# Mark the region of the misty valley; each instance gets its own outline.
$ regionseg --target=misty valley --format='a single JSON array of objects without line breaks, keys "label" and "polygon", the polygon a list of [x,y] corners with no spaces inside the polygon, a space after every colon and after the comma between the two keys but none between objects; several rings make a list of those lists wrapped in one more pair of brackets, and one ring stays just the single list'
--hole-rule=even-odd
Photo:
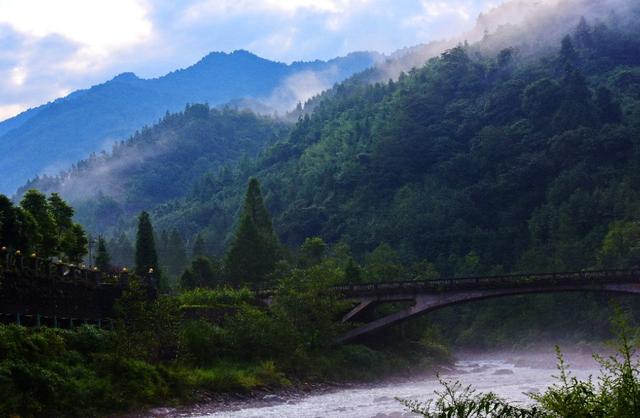
[{"label": "misty valley", "polygon": [[[0,6],[0,75],[0,153],[0,417],[327,417],[361,418],[456,417],[640,417],[640,99],[640,4],[633,0],[530,0],[429,2],[347,1],[236,2],[195,0],[176,6],[135,0],[87,8],[29,0],[36,12],[28,13],[19,2]],[[103,26],[78,24],[98,12],[107,21],[117,15],[123,31],[99,36]],[[57,12],[66,15],[64,29],[55,29]],[[212,46],[235,52],[209,52]]]}]

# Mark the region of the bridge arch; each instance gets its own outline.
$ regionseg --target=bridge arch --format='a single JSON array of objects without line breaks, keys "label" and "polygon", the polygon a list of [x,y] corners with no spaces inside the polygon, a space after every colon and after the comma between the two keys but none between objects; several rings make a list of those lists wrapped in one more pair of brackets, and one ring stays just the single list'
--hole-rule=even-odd
[{"label": "bridge arch", "polygon": [[519,275],[497,276],[457,279],[447,279],[428,282],[405,282],[394,285],[390,283],[373,285],[355,286],[342,289],[346,297],[351,299],[358,304],[343,317],[343,322],[350,322],[372,307],[383,303],[396,302],[414,302],[411,306],[357,327],[347,332],[337,339],[336,343],[348,343],[361,337],[381,330],[404,321],[410,318],[450,306],[503,297],[533,294],[575,292],[590,292],[628,294],[640,294],[640,270],[610,270],[608,271],[564,273],[556,273],[536,275]]}]

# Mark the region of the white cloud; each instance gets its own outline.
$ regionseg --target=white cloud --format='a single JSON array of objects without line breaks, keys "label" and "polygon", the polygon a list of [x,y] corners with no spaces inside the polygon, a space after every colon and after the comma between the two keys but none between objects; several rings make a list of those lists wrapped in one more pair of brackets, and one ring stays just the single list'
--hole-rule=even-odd
[{"label": "white cloud", "polygon": [[403,22],[403,26],[417,26],[426,25],[442,19],[446,17],[452,17],[467,22],[472,19],[471,10],[473,10],[468,1],[461,2],[459,1],[443,1],[421,0],[422,14],[406,18]]},{"label": "white cloud", "polygon": [[23,85],[25,81],[27,76],[27,72],[25,68],[21,66],[17,66],[10,70],[10,79],[13,84],[17,86],[21,86]]},{"label": "white cloud", "polygon": [[93,0],[3,0],[0,6],[0,23],[8,24],[18,31],[36,37],[40,38],[53,34],[57,34],[99,52],[107,52],[113,49],[141,42],[149,38],[152,32],[152,23],[147,17],[147,5],[139,0],[111,0],[107,1]]},{"label": "white cloud", "polygon": [[8,118],[15,115],[24,110],[25,110],[26,106],[22,104],[8,104],[6,105],[0,105],[0,121]]},{"label": "white cloud", "polygon": [[215,15],[228,17],[232,15],[260,12],[264,12],[294,14],[300,11],[308,11],[332,14],[341,14],[350,12],[353,8],[375,2],[373,0],[199,0],[187,8],[182,17],[187,20],[197,20]]},{"label": "white cloud", "polygon": [[237,49],[247,49],[266,58],[289,62],[296,60],[328,59],[357,50],[374,50],[386,52],[449,35],[465,28],[486,5],[502,0],[155,0],[0,0],[0,92],[1,120],[17,109],[39,105],[74,90],[105,81],[122,72],[132,71],[143,77],[155,77],[192,64],[211,51],[231,51]]}]

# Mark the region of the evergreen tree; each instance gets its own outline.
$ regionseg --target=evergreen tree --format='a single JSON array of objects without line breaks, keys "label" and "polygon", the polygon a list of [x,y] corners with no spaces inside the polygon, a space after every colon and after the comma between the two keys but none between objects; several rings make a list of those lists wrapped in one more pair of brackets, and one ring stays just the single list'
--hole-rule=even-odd
[{"label": "evergreen tree", "polygon": [[167,230],[163,229],[158,236],[156,234],[156,245],[158,257],[161,261],[163,266],[167,266],[168,260],[170,256],[171,249],[169,247],[169,234]]},{"label": "evergreen tree", "polygon": [[348,283],[359,283],[361,279],[361,272],[362,270],[359,265],[355,262],[353,258],[350,257],[347,264],[345,268],[345,281]]},{"label": "evergreen tree", "polygon": [[563,91],[563,99],[553,121],[553,126],[556,132],[560,133],[569,130],[577,128],[581,126],[590,127],[594,125],[595,121],[595,113],[590,90],[586,79],[578,70],[568,67],[566,73],[562,87]]},{"label": "evergreen tree", "polygon": [[300,249],[300,263],[301,267],[307,268],[321,263],[323,259],[325,253],[326,247],[326,243],[319,237],[314,237],[310,238],[306,238]]},{"label": "evergreen tree", "polygon": [[185,246],[182,238],[178,231],[174,229],[169,235],[166,247],[166,258],[165,263],[168,269],[168,273],[172,276],[176,277],[182,273],[186,267],[188,261],[187,258]]},{"label": "evergreen tree", "polygon": [[198,234],[193,245],[192,252],[192,258],[194,258],[200,256],[206,256],[206,252],[205,243],[203,238],[201,234]]},{"label": "evergreen tree", "polygon": [[156,275],[160,278],[160,273],[158,267],[158,259],[155,244],[153,229],[148,212],[142,211],[139,217],[136,241],[135,258],[136,274],[141,275],[147,274],[150,269],[153,269]]},{"label": "evergreen tree", "polygon": [[71,229],[65,233],[62,243],[64,251],[64,258],[73,263],[81,263],[87,252],[88,239],[85,232],[79,224],[72,224]]},{"label": "evergreen tree", "polygon": [[594,44],[590,26],[589,25],[584,17],[582,17],[576,29],[574,36],[576,43],[579,48],[592,48]]},{"label": "evergreen tree", "polygon": [[12,249],[17,249],[17,244],[19,231],[18,230],[18,222],[16,210],[13,205],[10,199],[4,195],[0,195],[0,246],[6,246]]},{"label": "evergreen tree", "polygon": [[600,117],[600,121],[605,124],[610,123],[618,123],[622,118],[622,112],[619,105],[613,101],[611,90],[601,85],[596,91],[596,106]]},{"label": "evergreen tree", "polygon": [[264,281],[274,269],[280,252],[278,240],[273,230],[271,220],[264,204],[257,179],[252,178],[249,183],[246,195],[242,214],[232,242],[226,256],[225,266],[230,279],[235,283],[256,283]]},{"label": "evergreen tree", "polygon": [[121,267],[132,266],[134,263],[134,256],[133,258],[134,251],[133,247],[130,241],[124,232],[119,235],[119,238],[110,240],[108,247],[111,256],[112,262],[115,266]]},{"label": "evergreen tree", "polygon": [[562,64],[574,64],[577,59],[577,54],[570,36],[566,35],[562,40],[560,54]]},{"label": "evergreen tree", "polygon": [[198,256],[192,262],[190,267],[184,271],[180,279],[180,286],[184,289],[191,289],[203,287],[211,288],[219,285],[222,281],[221,267],[218,261],[209,259],[208,257]]},{"label": "evergreen tree", "polygon": [[97,253],[95,263],[97,268],[102,272],[106,272],[110,270],[110,263],[111,261],[110,256],[107,250],[106,242],[103,237],[99,237],[98,242]]}]

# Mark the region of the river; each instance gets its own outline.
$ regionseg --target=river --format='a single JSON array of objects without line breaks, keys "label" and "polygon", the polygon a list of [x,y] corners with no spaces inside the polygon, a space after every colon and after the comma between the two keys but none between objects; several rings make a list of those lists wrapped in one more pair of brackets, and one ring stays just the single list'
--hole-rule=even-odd
[{"label": "river", "polygon": [[[199,408],[198,412],[184,411],[171,416],[198,418],[359,418],[407,418],[416,416],[407,412],[395,397],[423,401],[433,397],[433,392],[441,387],[435,375],[431,374],[422,377],[344,389],[286,400],[273,395],[262,401],[242,403],[225,407],[225,411],[214,405],[209,408]],[[497,353],[481,355],[477,354],[458,355],[459,360],[441,372],[441,376],[446,379],[472,385],[480,392],[492,391],[509,400],[521,403],[530,403],[527,393],[542,391],[555,381],[551,376],[556,374],[555,359],[552,349],[530,353]],[[597,365],[587,352],[573,351],[565,356],[573,375],[579,378],[585,378],[590,375],[597,376],[598,370]]]}]

